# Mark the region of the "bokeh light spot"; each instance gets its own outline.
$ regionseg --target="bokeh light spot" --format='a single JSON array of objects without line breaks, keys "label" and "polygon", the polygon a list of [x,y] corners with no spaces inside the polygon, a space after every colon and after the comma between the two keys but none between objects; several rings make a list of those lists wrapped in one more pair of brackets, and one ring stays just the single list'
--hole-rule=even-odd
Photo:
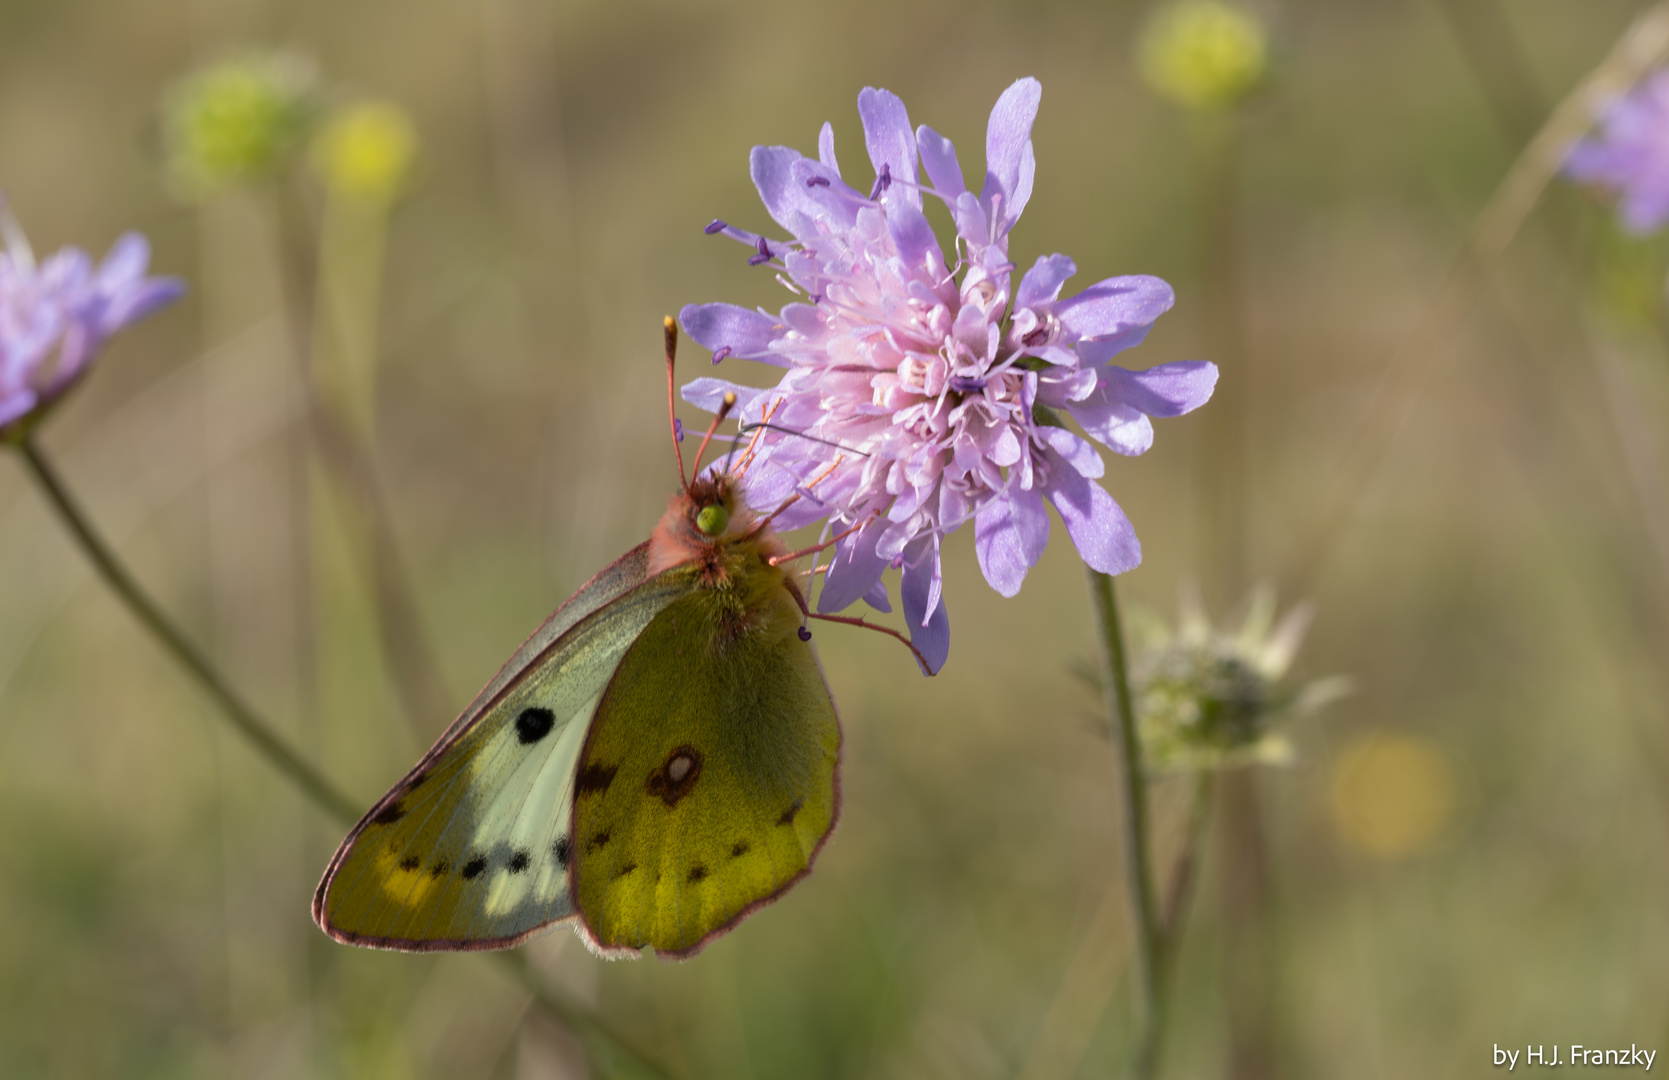
[{"label": "bokeh light spot", "polygon": [[1453,819],[1457,800],[1456,772],[1447,753],[1433,741],[1424,737],[1376,732],[1358,738],[1337,759],[1331,771],[1330,806],[1334,822],[1346,844],[1359,852],[1381,859],[1403,858],[1427,850],[1439,841]]}]

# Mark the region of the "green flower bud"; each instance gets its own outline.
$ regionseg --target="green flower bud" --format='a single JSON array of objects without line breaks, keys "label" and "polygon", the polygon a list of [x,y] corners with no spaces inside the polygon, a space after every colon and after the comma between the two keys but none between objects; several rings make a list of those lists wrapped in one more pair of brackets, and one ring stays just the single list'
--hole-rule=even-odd
[{"label": "green flower bud", "polygon": [[314,115],[314,75],[312,65],[292,55],[252,54],[220,62],[188,76],[166,96],[162,137],[171,179],[186,197],[202,197],[225,187],[271,176],[282,168],[305,137]]},{"label": "green flower bud", "polygon": [[1186,605],[1180,627],[1174,632],[1156,624],[1150,626],[1132,662],[1133,702],[1147,764],[1157,772],[1195,771],[1253,764],[1284,764],[1291,759],[1290,745],[1271,725],[1285,714],[1312,711],[1345,691],[1343,679],[1321,680],[1292,693],[1279,685],[1302,639],[1310,615],[1305,607],[1294,610],[1276,624],[1272,594],[1264,589],[1253,596],[1246,621],[1237,634],[1215,631],[1195,605]]},{"label": "green flower bud", "polygon": [[1262,22],[1244,9],[1218,0],[1175,0],[1160,7],[1152,14],[1138,45],[1138,62],[1144,78],[1158,94],[1194,109],[1219,109],[1239,102],[1262,81],[1268,66],[1268,34]]}]

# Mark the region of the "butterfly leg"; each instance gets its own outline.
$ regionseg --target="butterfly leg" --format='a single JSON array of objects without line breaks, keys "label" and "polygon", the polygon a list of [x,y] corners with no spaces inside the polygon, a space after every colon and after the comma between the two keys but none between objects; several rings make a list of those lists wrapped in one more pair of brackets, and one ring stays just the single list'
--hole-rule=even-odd
[{"label": "butterfly leg", "polygon": [[[895,629],[867,622],[861,618],[814,613],[810,609],[803,594],[790,578],[784,577],[783,582],[805,618],[856,626],[885,634],[897,639],[911,651],[925,674],[931,676],[937,674],[930,667],[923,656],[908,638]],[[809,639],[809,632],[802,627],[802,637]]]},{"label": "butterfly leg", "polygon": [[836,535],[815,545],[790,553],[774,556],[767,560],[770,565],[774,566],[825,550],[846,537],[858,531],[879,516],[881,511],[877,510],[864,520]]}]

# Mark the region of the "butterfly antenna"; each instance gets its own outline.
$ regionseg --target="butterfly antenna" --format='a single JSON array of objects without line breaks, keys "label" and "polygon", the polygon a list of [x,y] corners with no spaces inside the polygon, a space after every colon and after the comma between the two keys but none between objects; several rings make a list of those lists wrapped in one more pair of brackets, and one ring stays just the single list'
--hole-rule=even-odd
[{"label": "butterfly antenna", "polygon": [[753,423],[745,423],[740,426],[738,434],[745,435],[768,430],[799,438],[826,446],[860,457],[870,457],[868,453],[854,449],[836,441],[826,439],[765,421]]},{"label": "butterfly antenna", "polygon": [[737,395],[732,391],[726,391],[719,410],[710,424],[697,451],[692,469],[698,476],[700,471],[700,462],[719,425],[725,420],[738,401]]},{"label": "butterfly antenna", "polygon": [[685,472],[680,443],[682,436],[681,426],[675,415],[675,359],[677,340],[677,327],[675,321],[671,315],[664,317],[664,333],[667,379],[669,422],[679,469],[681,485],[687,494],[689,487],[688,479]]}]

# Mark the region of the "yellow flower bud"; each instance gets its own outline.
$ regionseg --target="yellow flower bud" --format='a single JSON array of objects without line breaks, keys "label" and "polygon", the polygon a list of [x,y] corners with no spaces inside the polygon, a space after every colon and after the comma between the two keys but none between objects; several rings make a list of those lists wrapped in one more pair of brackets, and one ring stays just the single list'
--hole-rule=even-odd
[{"label": "yellow flower bud", "polygon": [[1158,8],[1150,19],[1138,45],[1138,60],[1144,78],[1157,93],[1196,110],[1227,107],[1243,99],[1262,79],[1268,66],[1268,37],[1264,24],[1246,10],[1219,0],[1175,0]]},{"label": "yellow flower bud", "polygon": [[174,182],[186,196],[203,196],[225,186],[269,176],[281,168],[304,137],[312,118],[314,79],[312,65],[293,56],[252,54],[218,63],[187,77],[171,91],[165,103],[163,133],[168,169]]},{"label": "yellow flower bud", "polygon": [[398,195],[410,171],[418,143],[415,129],[407,114],[394,104],[370,102],[351,106],[332,117],[314,141],[311,158],[318,173],[332,192],[379,202],[390,201]]}]

